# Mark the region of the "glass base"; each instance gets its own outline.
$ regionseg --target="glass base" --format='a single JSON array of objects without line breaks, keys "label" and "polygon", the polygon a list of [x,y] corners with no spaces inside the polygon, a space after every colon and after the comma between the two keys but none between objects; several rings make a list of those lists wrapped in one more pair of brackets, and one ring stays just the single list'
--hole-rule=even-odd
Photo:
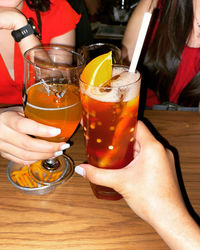
[{"label": "glass base", "polygon": [[7,175],[8,179],[14,187],[29,195],[34,195],[38,196],[47,194],[55,190],[56,186],[46,186],[35,183],[32,180],[28,175],[28,166],[26,166],[10,161],[7,168]]},{"label": "glass base", "polygon": [[63,155],[56,158],[56,159],[59,163],[59,167],[58,167],[54,169],[49,169],[45,167],[44,162],[46,161],[39,161],[30,165],[28,169],[29,175],[33,181],[42,185],[47,186],[57,185],[62,183],[67,180],[73,175],[74,171],[74,163],[70,157],[66,155],[63,154]]},{"label": "glass base", "polygon": [[98,185],[91,183],[90,183],[92,190],[94,194],[98,199],[113,200],[119,200],[123,198],[119,193],[112,189],[108,187]]}]

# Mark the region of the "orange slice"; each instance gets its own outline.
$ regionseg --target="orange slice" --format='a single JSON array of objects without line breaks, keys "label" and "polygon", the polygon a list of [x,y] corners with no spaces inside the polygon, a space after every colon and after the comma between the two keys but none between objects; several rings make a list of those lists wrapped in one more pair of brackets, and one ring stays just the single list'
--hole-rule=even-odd
[{"label": "orange slice", "polygon": [[82,81],[91,86],[95,86],[96,87],[100,86],[111,79],[112,75],[112,51],[109,52],[101,55],[95,58],[87,64],[82,73],[80,78],[81,78]]}]

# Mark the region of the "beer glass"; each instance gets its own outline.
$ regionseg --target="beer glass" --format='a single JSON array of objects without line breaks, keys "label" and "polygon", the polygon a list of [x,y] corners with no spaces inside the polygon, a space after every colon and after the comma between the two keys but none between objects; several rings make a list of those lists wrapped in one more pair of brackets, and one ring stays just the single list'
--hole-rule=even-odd
[{"label": "beer glass", "polygon": [[[25,116],[40,123],[62,129],[60,134],[57,136],[49,138],[41,138],[49,141],[58,142],[65,142],[72,136],[80,121],[82,112],[81,108],[79,88],[79,76],[85,64],[85,62],[81,55],[71,50],[64,46],[52,45],[48,45],[43,47],[36,47],[29,50],[25,53],[24,58],[25,63],[24,68],[23,100],[23,104]],[[59,156],[57,159],[55,157],[42,161],[40,171],[35,167],[35,163],[29,166],[29,174],[35,181],[41,184],[46,185],[58,184],[58,182],[63,181],[69,171],[69,168],[73,168],[73,161],[67,156],[63,157]]]},{"label": "beer glass", "polygon": [[[80,80],[80,84],[81,100],[83,112],[83,125],[87,159],[88,159],[88,163],[97,167],[107,169],[116,169],[123,168],[133,160],[134,131],[137,120],[141,79],[139,72],[134,73],[130,73],[127,67],[122,65],[114,65],[112,70],[113,74],[112,78],[108,83],[98,87],[89,85],[86,83]],[[121,195],[110,188],[91,183],[92,189],[96,197],[101,199],[116,200],[122,198]]]}]

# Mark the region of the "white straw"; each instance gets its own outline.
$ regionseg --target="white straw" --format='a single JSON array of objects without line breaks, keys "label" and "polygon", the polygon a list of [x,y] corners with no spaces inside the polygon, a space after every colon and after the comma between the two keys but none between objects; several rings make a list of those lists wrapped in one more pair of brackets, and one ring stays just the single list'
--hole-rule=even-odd
[{"label": "white straw", "polygon": [[147,11],[144,15],[141,27],[139,33],[135,48],[131,62],[129,70],[129,72],[134,73],[135,73],[138,62],[141,52],[146,35],[148,29],[152,14],[148,12]]}]

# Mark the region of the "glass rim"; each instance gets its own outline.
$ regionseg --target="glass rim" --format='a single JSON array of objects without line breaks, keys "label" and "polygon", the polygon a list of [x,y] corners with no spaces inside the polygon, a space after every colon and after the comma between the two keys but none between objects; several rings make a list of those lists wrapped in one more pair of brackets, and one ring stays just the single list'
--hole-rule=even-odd
[{"label": "glass rim", "polygon": [[[35,50],[35,51],[43,49],[43,50],[48,51],[45,49],[49,49],[52,48],[56,50],[63,50],[77,56],[81,61],[81,64],[77,66],[72,66],[74,67],[70,69],[77,69],[84,67],[86,63],[86,61],[81,54],[68,47],[64,45],[60,45],[48,44],[50,45],[39,46],[31,48],[26,51],[25,52],[23,56],[24,60],[28,63],[32,65],[36,68],[39,68],[47,70],[61,70],[55,67],[50,68],[43,66],[39,66],[35,63],[34,63],[30,60],[27,57],[30,52]],[[69,69],[71,68],[67,68]]]},{"label": "glass rim", "polygon": [[[107,89],[123,88],[128,87],[138,82],[140,82],[141,78],[141,74],[137,69],[135,73],[133,73],[129,72],[131,74],[137,74],[137,73],[139,74],[137,79],[135,81],[131,81],[130,83],[124,85],[112,86],[104,86],[106,83],[110,81],[110,80],[107,81],[103,83],[99,86],[90,85],[85,82],[81,79],[81,75],[80,74],[80,79],[79,79],[81,83],[85,86],[89,86],[89,87],[94,89],[97,88],[105,89],[109,90]],[[115,67],[126,68],[128,72],[129,69],[129,67],[125,65],[115,64],[113,64],[112,67]]]},{"label": "glass rim", "polygon": [[100,46],[105,45],[109,46],[118,50],[121,51],[120,48],[115,45],[111,43],[110,43],[99,42],[95,43],[87,45],[83,45],[80,49],[88,48],[92,48],[96,46]]},{"label": "glass rim", "polygon": [[121,61],[122,57],[122,53],[121,49],[117,46],[111,43],[98,42],[96,43],[91,44],[87,45],[84,45],[79,49],[80,53],[84,53],[85,50],[89,50],[90,51],[101,48],[101,46],[108,46],[108,50],[109,48],[110,47],[111,52],[112,50],[112,49],[118,52],[116,53],[119,53],[119,58]]}]

